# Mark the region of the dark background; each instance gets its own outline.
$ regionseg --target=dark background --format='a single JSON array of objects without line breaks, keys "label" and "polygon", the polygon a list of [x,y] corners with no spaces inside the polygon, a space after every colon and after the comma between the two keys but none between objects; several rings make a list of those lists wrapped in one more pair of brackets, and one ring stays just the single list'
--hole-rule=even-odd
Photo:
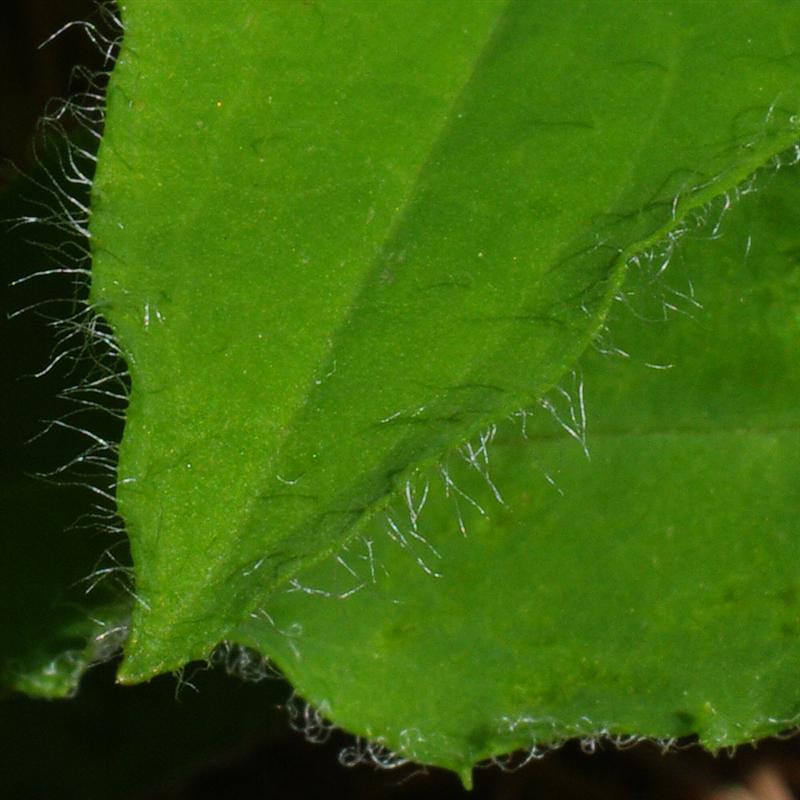
[{"label": "dark background", "polygon": [[[325,743],[310,743],[290,727],[285,707],[291,689],[278,678],[250,684],[227,676],[222,670],[189,670],[192,687],[166,676],[144,686],[123,689],[113,685],[114,663],[90,670],[73,700],[45,701],[14,695],[0,699],[0,796],[11,798],[170,800],[197,798],[345,797],[360,798],[466,798],[457,779],[447,772],[408,765],[389,772],[366,765],[346,769],[337,756],[354,741],[337,732]],[[27,378],[47,364],[56,343],[51,318],[70,314],[72,293],[83,291],[61,275],[9,289],[8,283],[50,265],[40,245],[56,235],[48,229],[5,224],[0,231],[0,490],[0,559],[0,614],[11,614],[0,625],[1,647],[23,647],[47,629],[53,609],[40,596],[56,580],[66,585],[85,575],[97,546],[89,532],[72,531],[65,549],[65,528],[90,507],[91,497],[81,487],[52,487],[29,476],[65,462],[78,445],[73,436],[50,436],[26,445],[48,420],[65,413],[57,394],[76,380],[74,365],[53,370],[43,378]],[[711,756],[692,746],[665,754],[648,743],[621,752],[606,744],[590,755],[573,742],[509,774],[492,765],[475,771],[475,798],[549,798],[589,800],[607,798],[676,798],[690,800],[788,800],[800,786],[797,740],[740,748],[736,755]],[[32,153],[37,121],[50,99],[82,89],[72,72],[76,63],[100,70],[103,60],[83,32],[75,27],[41,50],[38,45],[70,20],[97,18],[92,0],[1,0],[0,5],[0,217],[7,219],[23,214],[37,198],[37,188],[18,174],[35,175],[36,163]],[[120,437],[121,426],[103,417],[91,424],[110,438]],[[9,320],[6,315],[26,305],[44,302],[39,311]]]}]

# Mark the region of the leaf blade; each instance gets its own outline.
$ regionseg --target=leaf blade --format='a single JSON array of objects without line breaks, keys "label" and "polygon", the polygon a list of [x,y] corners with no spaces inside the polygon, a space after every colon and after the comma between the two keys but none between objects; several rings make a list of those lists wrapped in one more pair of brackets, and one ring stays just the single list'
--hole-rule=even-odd
[{"label": "leaf blade", "polygon": [[[369,4],[305,8],[277,5],[257,14],[207,5],[191,20],[169,3],[150,8],[130,2],[126,8],[128,47],[111,88],[108,127],[94,195],[95,303],[106,312],[130,358],[134,387],[121,459],[119,503],[130,529],[140,599],[121,676],[137,680],[204,654],[272,591],[308,563],[333,551],[396,492],[414,470],[482,427],[536,398],[570,366],[599,326],[628,256],[709,196],[731,188],[795,136],[786,66],[761,60],[735,84],[720,81],[713,104],[693,89],[700,74],[723,75],[729,53],[747,40],[759,48],[768,26],[752,24],[763,12],[751,4],[729,12],[725,37],[712,20],[697,22],[692,4],[677,4],[675,18],[638,4],[535,8],[529,3],[421,5],[413,32],[407,27],[408,4],[387,5],[378,16]],[[646,58],[618,61],[619,28],[637,37]],[[221,36],[247,53],[238,71],[211,46]],[[363,233],[375,219],[383,225],[379,235]],[[705,129],[687,122],[703,110]],[[153,79],[160,72],[179,76],[173,83]],[[678,96],[685,119],[669,104]],[[446,45],[431,56],[430,41]],[[699,46],[713,34],[714,48]]]},{"label": "leaf blade", "polygon": [[[464,493],[491,510],[487,518],[458,496],[469,536],[462,540],[443,491],[432,491],[418,530],[442,556],[439,560],[404,528],[410,547],[400,547],[375,526],[364,534],[369,544],[342,554],[356,576],[332,561],[304,574],[298,591],[274,596],[238,636],[274,657],[300,691],[336,723],[420,761],[452,768],[467,778],[474,762],[518,748],[545,746],[569,737],[644,736],[668,740],[695,733],[712,750],[787,730],[797,722],[799,705],[793,676],[797,659],[798,425],[795,397],[800,386],[798,367],[797,169],[779,173],[762,193],[733,209],[721,240],[686,240],[667,277],[677,292],[693,284],[707,309],[668,320],[643,315],[614,320],[615,337],[631,356],[614,362],[595,352],[583,361],[590,426],[591,461],[553,419],[530,417],[526,438],[508,432],[491,445],[492,477],[506,497],[507,507],[490,506],[492,493],[474,470],[453,468],[451,475]],[[414,553],[424,553],[443,575],[437,580],[413,567]],[[548,469],[563,495],[537,474]],[[651,358],[673,369],[648,369]],[[654,293],[649,302],[661,311],[663,299]]]}]

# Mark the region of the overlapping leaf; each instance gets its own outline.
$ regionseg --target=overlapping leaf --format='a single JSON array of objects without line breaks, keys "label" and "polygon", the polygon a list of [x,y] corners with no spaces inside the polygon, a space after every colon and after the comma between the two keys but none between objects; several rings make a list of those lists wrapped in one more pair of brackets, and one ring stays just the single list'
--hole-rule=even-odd
[{"label": "overlapping leaf", "polygon": [[[661,279],[647,273],[630,299],[633,309],[612,320],[617,356],[594,352],[582,361],[590,458],[548,412],[530,415],[525,425],[507,423],[476,464],[452,462],[446,483],[431,473],[425,508],[416,514],[426,490],[420,477],[406,507],[399,503],[382,528],[374,525],[340,555],[302,575],[292,592],[270,599],[238,635],[273,656],[302,693],[331,720],[416,760],[448,766],[466,777],[477,760],[570,737],[609,734],[674,738],[695,734],[712,750],[789,729],[800,717],[796,672],[800,651],[800,524],[800,437],[797,400],[800,389],[800,175],[795,168],[773,176],[761,193],[734,208],[719,229],[713,223],[684,242]],[[563,422],[576,432],[563,396],[552,398]],[[579,387],[566,382],[577,408]],[[506,500],[500,507],[487,476]]]}]

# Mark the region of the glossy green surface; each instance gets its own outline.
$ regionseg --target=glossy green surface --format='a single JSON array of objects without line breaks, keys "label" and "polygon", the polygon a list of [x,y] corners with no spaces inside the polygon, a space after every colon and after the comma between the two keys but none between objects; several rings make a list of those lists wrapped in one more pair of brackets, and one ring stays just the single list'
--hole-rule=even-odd
[{"label": "glossy green surface", "polygon": [[127,355],[134,385],[120,460],[119,506],[129,528],[139,600],[120,678],[136,681],[204,655],[303,569],[335,552],[395,496],[418,469],[519,407],[532,404],[570,368],[601,324],[629,257],[676,229],[685,213],[736,185],[797,137],[800,102],[794,49],[800,30],[800,12],[781,3],[459,2],[190,3],[123,2],[126,38],[109,93],[108,120],[93,197],[93,301],[112,324]]}]

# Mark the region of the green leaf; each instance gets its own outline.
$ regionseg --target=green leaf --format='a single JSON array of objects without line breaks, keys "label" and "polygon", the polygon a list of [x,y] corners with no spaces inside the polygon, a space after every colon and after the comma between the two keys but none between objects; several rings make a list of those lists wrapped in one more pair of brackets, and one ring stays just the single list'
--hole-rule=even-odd
[{"label": "green leaf", "polygon": [[[591,457],[545,412],[526,419],[526,437],[509,422],[488,449],[488,464],[450,466],[450,498],[434,474],[424,512],[393,512],[400,534],[376,525],[363,532],[361,542],[302,575],[294,591],[269,599],[262,614],[241,629],[237,638],[270,654],[304,696],[337,724],[421,762],[450,767],[466,777],[475,761],[521,748],[604,734],[674,738],[694,734],[711,749],[756,739],[795,726],[800,716],[796,671],[800,653],[800,527],[800,416],[798,412],[800,331],[800,174],[796,168],[778,173],[760,195],[735,206],[718,230],[712,221],[700,234],[684,240],[662,280],[645,271],[632,300],[636,314],[624,313],[611,324],[617,346],[630,354],[624,359],[593,352],[582,361]],[[504,507],[494,501],[484,470],[505,499]],[[467,535],[461,536],[453,503],[459,503]],[[414,564],[418,557],[442,575],[436,578]],[[412,504],[419,505],[424,487],[417,482]],[[572,425],[561,397],[562,420]]]},{"label": "green leaf", "polygon": [[130,0],[123,5],[127,36],[109,94],[107,127],[93,196],[94,302],[115,329],[130,364],[133,390],[120,459],[119,506],[130,533],[139,599],[120,679],[137,681],[205,654],[302,569],[340,548],[427,463],[515,409],[533,403],[572,365],[601,324],[630,257],[677,228],[687,213],[737,184],[796,137],[800,93],[792,48],[800,33],[800,13],[780,3],[691,3],[386,2],[260,3],[220,4],[214,0],[150,3]]}]

